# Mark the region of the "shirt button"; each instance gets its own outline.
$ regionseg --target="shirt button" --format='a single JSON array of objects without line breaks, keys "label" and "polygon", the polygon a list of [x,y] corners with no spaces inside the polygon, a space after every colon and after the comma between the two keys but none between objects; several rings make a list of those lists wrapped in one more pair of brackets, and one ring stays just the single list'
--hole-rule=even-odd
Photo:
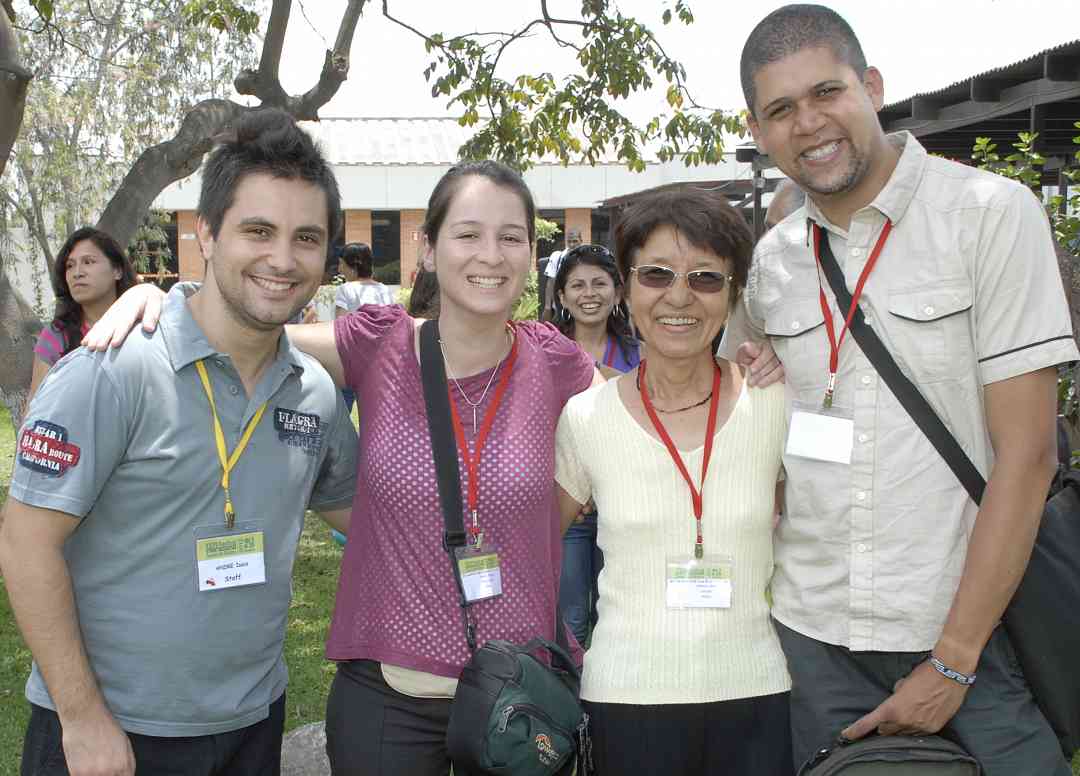
[{"label": "shirt button", "polygon": [[862,253],[861,249],[856,247],[857,248],[852,248],[850,252],[851,256],[856,258],[860,257]]},{"label": "shirt button", "polygon": [[860,491],[856,493],[856,500],[861,502],[866,500],[866,493],[862,491]]},{"label": "shirt button", "polygon": [[862,433],[858,435],[858,441],[861,443],[865,443],[869,440],[869,436],[864,433]]},{"label": "shirt button", "polygon": [[797,330],[799,329],[801,324],[797,321],[792,321],[791,326],[792,330]]},{"label": "shirt button", "polygon": [[869,314],[864,314],[864,321],[867,325],[871,325],[873,321],[873,316]]},{"label": "shirt button", "polygon": [[859,543],[856,548],[859,553],[865,553],[869,549],[867,544],[863,543]]},{"label": "shirt button", "polygon": [[233,385],[228,388],[230,389],[229,390],[230,394],[234,396],[238,395],[239,391],[239,390],[238,386]]},{"label": "shirt button", "polygon": [[924,313],[928,316],[933,315],[935,310],[936,309],[932,306],[929,305],[924,308]]},{"label": "shirt button", "polygon": [[861,383],[864,385],[868,385],[871,383],[871,379],[869,375],[864,375],[861,379]]}]

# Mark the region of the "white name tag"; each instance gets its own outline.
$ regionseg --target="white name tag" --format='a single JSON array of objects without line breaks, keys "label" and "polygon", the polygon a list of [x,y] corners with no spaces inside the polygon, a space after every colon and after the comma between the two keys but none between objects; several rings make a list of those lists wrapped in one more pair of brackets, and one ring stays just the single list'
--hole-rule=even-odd
[{"label": "white name tag", "polygon": [[455,555],[466,601],[473,602],[495,597],[502,594],[500,562],[496,547],[486,543],[480,551],[473,547],[466,547],[455,549]]},{"label": "white name tag", "polygon": [[699,559],[688,556],[668,557],[666,565],[666,607],[670,609],[709,608],[730,608],[732,597],[732,560],[726,556],[709,556]]},{"label": "white name tag", "polygon": [[199,592],[205,592],[266,583],[264,547],[264,533],[260,530],[247,531],[223,533],[196,539],[196,570]]},{"label": "white name tag", "polygon": [[854,432],[854,420],[839,413],[829,414],[797,408],[793,411],[790,423],[786,448],[786,455],[849,465],[851,460]]}]

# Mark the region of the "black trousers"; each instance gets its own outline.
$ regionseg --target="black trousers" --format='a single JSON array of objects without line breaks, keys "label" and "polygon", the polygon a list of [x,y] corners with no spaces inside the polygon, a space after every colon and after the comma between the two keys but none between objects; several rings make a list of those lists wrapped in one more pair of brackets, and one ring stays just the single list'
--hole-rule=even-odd
[{"label": "black trousers", "polygon": [[[279,776],[281,765],[281,745],[284,727],[285,693],[270,706],[267,718],[251,726],[220,734],[192,737],[159,737],[128,733],[136,762],[136,776]],[[62,745],[62,729],[58,716],[54,711],[31,704],[31,716],[25,737],[20,776],[69,776]]]},{"label": "black trousers", "polygon": [[[368,660],[340,662],[328,697],[326,722],[327,752],[333,776],[448,776],[451,766],[445,741],[452,700],[417,698],[398,693],[383,680],[380,663]],[[455,765],[454,776],[470,776]],[[563,771],[568,775],[573,769],[573,762]]]},{"label": "black trousers", "polygon": [[[978,760],[985,776],[1070,776],[1071,770],[1049,725],[1036,705],[1007,635],[1000,625],[987,642],[976,669],[977,681],[970,688],[960,709],[940,733],[954,740]],[[834,745],[841,730],[871,711],[892,694],[894,684],[927,659],[928,652],[853,652],[841,646],[824,643],[797,632],[774,620],[792,680],[791,707],[795,764],[805,762],[817,749]]]},{"label": "black trousers", "polygon": [[639,776],[645,774],[661,774],[665,776],[793,776],[788,692],[765,696],[703,704],[636,705],[584,702],[590,718],[593,741],[593,758],[598,776]]}]

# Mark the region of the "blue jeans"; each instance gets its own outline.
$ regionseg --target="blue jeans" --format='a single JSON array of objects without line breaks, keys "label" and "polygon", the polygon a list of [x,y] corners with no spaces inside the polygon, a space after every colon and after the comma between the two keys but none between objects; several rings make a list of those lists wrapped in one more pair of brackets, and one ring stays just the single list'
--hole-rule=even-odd
[{"label": "blue jeans", "polygon": [[603,555],[596,545],[597,517],[594,512],[581,522],[574,522],[566,532],[562,541],[563,550],[559,602],[565,622],[579,643],[584,645],[591,625],[596,621],[597,583],[598,575],[603,566]]}]

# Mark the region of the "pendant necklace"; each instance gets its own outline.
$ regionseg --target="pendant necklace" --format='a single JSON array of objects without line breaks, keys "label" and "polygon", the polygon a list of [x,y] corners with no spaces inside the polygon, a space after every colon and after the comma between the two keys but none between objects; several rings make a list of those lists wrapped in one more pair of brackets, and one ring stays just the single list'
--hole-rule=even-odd
[{"label": "pendant necklace", "polygon": [[[470,407],[472,411],[472,421],[473,437],[477,432],[477,412],[493,382],[495,376],[505,360],[506,356],[500,359],[493,370],[485,387],[478,400],[474,403],[462,388],[457,378],[454,376],[453,371],[445,354],[444,343],[440,337],[439,343],[447,370],[448,375],[455,385],[458,391],[464,400]],[[506,331],[509,335],[509,326]]]}]

